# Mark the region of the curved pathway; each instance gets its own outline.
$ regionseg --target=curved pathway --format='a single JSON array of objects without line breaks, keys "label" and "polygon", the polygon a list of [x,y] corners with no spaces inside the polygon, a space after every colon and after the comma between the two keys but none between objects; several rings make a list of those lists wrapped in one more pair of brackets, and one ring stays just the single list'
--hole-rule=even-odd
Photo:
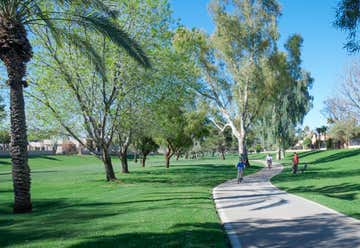
[{"label": "curved pathway", "polygon": [[271,170],[265,168],[258,172],[249,176],[245,177],[243,183],[237,184],[236,179],[228,181],[214,188],[213,194],[217,210],[226,231],[233,247],[289,247],[294,248],[299,247],[303,248],[308,247],[352,247],[350,248],[360,247],[360,221],[346,216],[326,207],[316,203],[280,190],[270,183],[270,178],[281,172],[283,168],[281,164],[275,163]]}]

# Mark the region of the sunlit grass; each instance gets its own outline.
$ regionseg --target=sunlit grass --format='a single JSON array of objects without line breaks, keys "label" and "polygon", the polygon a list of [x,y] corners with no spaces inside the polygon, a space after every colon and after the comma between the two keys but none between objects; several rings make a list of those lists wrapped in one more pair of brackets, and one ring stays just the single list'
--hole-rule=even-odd
[{"label": "sunlit grass", "polygon": [[[120,182],[106,183],[102,163],[95,158],[88,156],[52,156],[46,157],[31,158],[33,214],[13,215],[11,211],[13,194],[9,159],[0,159],[0,247],[227,247],[228,243],[216,212],[211,193],[213,187],[226,180],[236,176],[235,164],[236,156],[230,157],[225,161],[209,158],[201,160],[185,160],[173,161],[170,169],[165,169],[163,157],[151,157],[146,168],[142,168],[139,164],[130,163],[130,175],[119,174],[120,168],[119,161],[114,159],[114,165]],[[246,171],[249,173],[259,170],[260,166],[254,166]]]}]

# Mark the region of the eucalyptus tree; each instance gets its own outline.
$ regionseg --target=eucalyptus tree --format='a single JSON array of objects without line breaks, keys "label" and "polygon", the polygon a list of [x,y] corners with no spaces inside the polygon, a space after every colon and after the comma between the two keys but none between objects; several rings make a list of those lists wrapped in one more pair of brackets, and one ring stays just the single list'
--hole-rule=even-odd
[{"label": "eucalyptus tree", "polygon": [[358,36],[358,32],[360,17],[360,0],[340,0],[337,7],[336,12],[335,26],[347,32],[348,32],[347,43],[346,41],[345,48],[351,53],[357,53],[360,49],[360,44]]},{"label": "eucalyptus tree", "polygon": [[14,213],[30,212],[32,208],[30,193],[30,169],[28,165],[27,150],[27,138],[24,105],[23,88],[29,84],[25,79],[26,73],[26,66],[33,56],[32,46],[29,37],[33,26],[46,27],[59,45],[60,43],[71,42],[78,45],[84,53],[88,53],[100,65],[99,56],[96,56],[96,52],[89,43],[79,37],[73,35],[71,30],[57,28],[57,24],[64,21],[69,21],[80,27],[86,27],[88,32],[93,32],[100,33],[109,39],[117,45],[124,48],[128,53],[140,63],[148,68],[149,62],[142,50],[137,43],[111,20],[119,14],[101,1],[95,0],[80,0],[70,1],[58,0],[54,1],[34,0],[2,0],[0,3],[0,57],[7,69],[8,79],[7,83],[10,88],[10,106],[11,138],[11,150],[14,192],[15,196]]},{"label": "eucalyptus tree", "polygon": [[296,131],[296,126],[302,123],[305,116],[312,106],[312,101],[313,97],[310,95],[309,90],[312,86],[313,80],[309,73],[302,69],[301,64],[301,49],[303,41],[302,37],[298,35],[292,35],[287,41],[285,45],[287,53],[279,52],[272,57],[272,69],[274,73],[274,80],[276,83],[273,88],[270,100],[269,108],[267,113],[268,118],[272,121],[271,127],[273,128],[275,137],[278,145],[278,155],[279,159],[284,159],[285,149],[294,144],[294,138]]},{"label": "eucalyptus tree", "polygon": [[214,0],[209,7],[215,24],[215,32],[209,37],[197,30],[191,32],[183,28],[179,30],[176,39],[179,49],[183,50],[195,57],[195,65],[200,69],[200,81],[195,90],[207,99],[211,108],[215,109],[218,115],[210,119],[221,132],[230,127],[238,142],[238,153],[247,156],[246,137],[249,129],[262,110],[264,102],[269,94],[269,86],[271,79],[268,75],[271,55],[275,52],[278,37],[277,24],[277,19],[280,14],[280,8],[276,1],[248,0],[234,0],[230,1]]}]

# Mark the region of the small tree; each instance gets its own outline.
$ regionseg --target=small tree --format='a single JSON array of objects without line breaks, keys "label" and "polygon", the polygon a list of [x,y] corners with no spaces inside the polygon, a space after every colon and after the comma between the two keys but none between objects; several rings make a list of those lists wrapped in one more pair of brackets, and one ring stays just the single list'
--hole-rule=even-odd
[{"label": "small tree", "polygon": [[146,160],[148,155],[152,152],[156,152],[159,148],[159,145],[150,137],[143,136],[143,137],[138,138],[135,142],[135,147],[139,152],[140,150],[141,159],[142,163],[142,167],[145,167]]},{"label": "small tree", "polygon": [[347,119],[345,120],[340,120],[335,122],[331,127],[329,131],[329,134],[331,138],[337,141],[340,145],[340,147],[348,147],[350,143],[350,139],[360,134],[360,127],[358,123],[355,119]]}]

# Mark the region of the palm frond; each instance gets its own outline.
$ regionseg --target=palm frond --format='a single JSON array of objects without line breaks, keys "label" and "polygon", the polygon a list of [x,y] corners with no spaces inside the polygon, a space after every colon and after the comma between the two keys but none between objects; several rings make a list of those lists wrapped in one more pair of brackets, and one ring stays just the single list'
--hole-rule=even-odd
[{"label": "palm frond", "polygon": [[90,14],[85,16],[77,16],[78,18],[77,22],[82,26],[85,26],[86,28],[90,28],[100,33],[111,40],[115,44],[120,47],[124,48],[130,56],[134,58],[135,60],[146,68],[152,67],[151,66],[149,59],[138,43],[129,36],[128,34],[107,18],[98,13],[94,12]]},{"label": "palm frond", "polygon": [[52,36],[52,37],[55,41],[57,45],[61,47],[62,45],[62,43],[61,30],[57,28],[55,24],[52,20],[48,12],[46,12],[42,11],[42,10],[38,4],[34,3],[31,9],[34,15],[36,16],[45,23]]},{"label": "palm frond", "polygon": [[94,48],[94,47],[87,39],[80,36],[75,33],[64,32],[65,37],[67,41],[68,42],[75,47],[86,56],[87,56],[88,60],[94,65],[95,69],[99,74],[102,78],[103,80],[107,81],[106,70],[103,59],[97,52]]},{"label": "palm frond", "polygon": [[88,8],[94,10],[100,11],[105,14],[114,19],[118,17],[120,13],[119,12],[115,2],[114,1],[102,0],[55,0],[55,2],[61,6],[78,6],[82,8]]}]

